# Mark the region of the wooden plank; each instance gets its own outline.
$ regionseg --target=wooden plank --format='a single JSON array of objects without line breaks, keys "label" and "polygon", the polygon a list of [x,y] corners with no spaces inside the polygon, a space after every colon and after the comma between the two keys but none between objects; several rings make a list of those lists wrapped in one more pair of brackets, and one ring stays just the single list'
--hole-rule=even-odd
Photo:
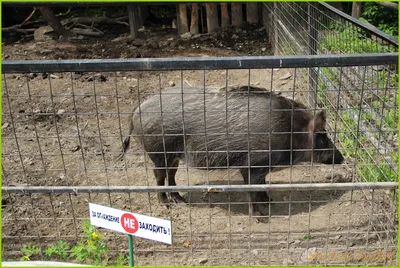
[{"label": "wooden plank", "polygon": [[206,5],[207,21],[207,25],[208,33],[211,33],[217,30],[218,26],[218,13],[217,4],[215,3],[207,3]]},{"label": "wooden plank", "polygon": [[247,3],[246,4],[246,12],[247,22],[253,24],[257,24],[259,21],[259,6],[257,2],[249,2]]},{"label": "wooden plank", "polygon": [[179,29],[179,34],[183,34],[189,31],[188,22],[187,12],[187,8],[186,4],[180,4],[178,5],[179,9]]},{"label": "wooden plank", "polygon": [[230,19],[228,11],[228,4],[226,3],[221,3],[221,26],[224,27],[228,26],[230,23]]},{"label": "wooden plank", "polygon": [[198,14],[199,14],[198,10],[199,6],[197,3],[193,3],[192,5],[191,16],[190,33],[193,34],[198,34],[199,32],[199,19]]},{"label": "wooden plank", "polygon": [[235,26],[241,26],[243,22],[243,18],[242,3],[233,3],[231,4],[232,10],[232,25]]}]

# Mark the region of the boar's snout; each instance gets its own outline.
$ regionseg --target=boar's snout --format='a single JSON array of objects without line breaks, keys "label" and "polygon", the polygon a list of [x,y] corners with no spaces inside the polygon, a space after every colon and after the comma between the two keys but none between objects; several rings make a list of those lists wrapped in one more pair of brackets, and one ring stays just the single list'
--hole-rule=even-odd
[{"label": "boar's snout", "polygon": [[334,156],[333,156],[329,158],[324,161],[323,160],[323,164],[342,164],[344,160],[344,158],[342,154],[336,149],[335,150]]}]

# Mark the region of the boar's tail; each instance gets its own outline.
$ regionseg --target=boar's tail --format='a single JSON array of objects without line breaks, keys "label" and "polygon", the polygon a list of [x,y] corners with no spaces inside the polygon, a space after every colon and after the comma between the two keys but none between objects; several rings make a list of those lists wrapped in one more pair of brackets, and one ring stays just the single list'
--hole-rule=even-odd
[{"label": "boar's tail", "polygon": [[123,158],[125,154],[129,148],[130,142],[130,136],[133,131],[133,117],[134,113],[138,106],[139,105],[136,105],[133,110],[133,112],[131,116],[129,118],[129,129],[128,134],[125,138],[123,142],[122,149],[123,149],[122,151],[117,157],[115,161],[115,162],[118,161]]},{"label": "boar's tail", "polygon": [[130,137],[132,136],[130,136],[133,130],[133,124],[132,119],[133,115],[128,119],[130,119],[129,122],[129,127],[128,136],[124,139],[123,144],[123,154],[127,153],[125,152],[129,149],[130,141]]}]

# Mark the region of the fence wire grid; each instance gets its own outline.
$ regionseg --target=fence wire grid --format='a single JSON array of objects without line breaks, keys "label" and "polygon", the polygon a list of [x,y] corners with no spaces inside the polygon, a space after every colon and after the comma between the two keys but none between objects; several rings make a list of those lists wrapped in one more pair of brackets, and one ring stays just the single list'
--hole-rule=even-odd
[{"label": "fence wire grid", "polygon": [[[134,237],[135,265],[375,265],[397,265],[397,114],[397,44],[366,34],[363,43],[374,42],[391,49],[375,51],[342,50],[324,44],[323,38],[329,36],[329,44],[340,44],[340,38],[333,40],[333,33],[345,26],[359,32],[366,31],[322,4],[292,3],[264,3],[262,12],[266,23],[271,23],[270,39],[277,55],[290,54],[297,56],[131,60],[3,62],[2,193],[2,260],[18,259],[24,246],[34,244],[42,250],[36,258],[45,259],[44,249],[60,240],[72,243],[82,239],[82,222],[88,218],[88,202],[171,220],[173,225],[173,246],[166,245]],[[120,253],[127,254],[127,236],[101,229],[102,234],[111,252],[111,263]],[[166,190],[168,198],[181,201],[176,192],[189,203],[171,203],[169,209],[159,203],[159,189]],[[129,121],[133,121],[136,129],[131,133],[130,146],[124,157],[119,158],[125,139],[129,133]],[[309,50],[309,32],[318,37]],[[344,160],[329,146],[332,142]],[[173,90],[168,90],[172,80],[177,84]],[[254,207],[258,207],[262,215],[255,214]],[[271,200],[265,200],[266,189]],[[295,27],[303,27],[303,34]]]}]

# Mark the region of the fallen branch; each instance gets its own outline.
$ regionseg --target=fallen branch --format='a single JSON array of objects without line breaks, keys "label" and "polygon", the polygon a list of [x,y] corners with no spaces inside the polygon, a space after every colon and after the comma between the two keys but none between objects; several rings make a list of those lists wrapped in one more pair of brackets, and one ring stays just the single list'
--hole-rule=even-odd
[{"label": "fallen branch", "polygon": [[[36,24],[44,22],[46,22],[46,20],[44,19],[39,19],[39,20],[28,22],[27,21],[26,25]],[[69,7],[68,11],[64,12],[66,13],[61,13],[55,16],[58,17],[62,17],[68,15],[70,12],[71,14],[71,7]]]},{"label": "fallen branch", "polygon": [[91,29],[102,34],[103,34],[105,33],[100,30],[92,26],[90,26],[78,23],[78,24],[75,25],[78,26],[79,26],[86,29]]},{"label": "fallen branch", "polygon": [[101,32],[91,31],[93,30],[89,29],[74,28],[70,30],[73,33],[79,35],[91,36],[96,37],[102,36],[104,34]]},{"label": "fallen branch", "polygon": [[376,2],[376,4],[386,7],[393,9],[397,11],[398,11],[398,4],[391,2]]},{"label": "fallen branch", "polygon": [[34,32],[36,30],[34,29],[22,29],[22,28],[29,20],[34,14],[36,12],[36,8],[34,7],[32,12],[30,14],[22,23],[8,27],[4,28],[2,28],[2,31],[7,32],[20,32],[26,34],[30,32]]},{"label": "fallen branch", "polygon": [[34,7],[32,12],[31,13],[20,25],[20,27],[24,26],[34,14],[36,12],[36,8]]},{"label": "fallen branch", "polygon": [[68,23],[72,23],[73,25],[80,24],[90,24],[88,25],[95,24],[120,24],[128,26],[130,25],[126,22],[120,21],[118,20],[105,17],[74,17],[76,18],[71,18],[68,22]]}]

